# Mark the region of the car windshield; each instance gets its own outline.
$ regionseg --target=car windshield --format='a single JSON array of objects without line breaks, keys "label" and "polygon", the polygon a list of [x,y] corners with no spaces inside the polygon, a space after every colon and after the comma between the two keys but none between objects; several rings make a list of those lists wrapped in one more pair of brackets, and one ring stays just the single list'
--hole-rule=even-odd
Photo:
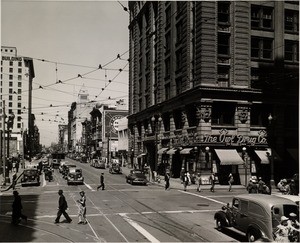
[{"label": "car windshield", "polygon": [[29,176],[36,175],[37,173],[37,171],[35,170],[24,170],[24,175]]}]

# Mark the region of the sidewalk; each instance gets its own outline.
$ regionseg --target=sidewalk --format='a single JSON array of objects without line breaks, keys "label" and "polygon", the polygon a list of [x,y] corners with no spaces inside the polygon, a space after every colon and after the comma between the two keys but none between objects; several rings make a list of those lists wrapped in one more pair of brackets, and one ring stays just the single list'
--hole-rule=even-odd
[{"label": "sidewalk", "polygon": [[[181,178],[170,178],[170,188],[173,189],[183,189],[183,185],[180,179]],[[150,184],[154,184],[163,187],[165,187],[165,181],[163,176],[160,176],[160,183],[151,181],[149,178],[149,174],[146,174],[147,178]],[[223,185],[215,184],[215,189],[218,190],[227,190],[228,192],[229,186],[230,185]],[[245,186],[241,185],[234,185],[233,184],[232,189],[245,189],[245,193],[247,193]],[[126,167],[122,167],[123,173],[126,175],[130,173],[131,168]],[[206,185],[201,185],[201,190],[210,190],[211,186],[210,184]],[[197,189],[197,185],[195,184],[191,184],[191,185],[186,188],[188,189],[195,190]]]}]

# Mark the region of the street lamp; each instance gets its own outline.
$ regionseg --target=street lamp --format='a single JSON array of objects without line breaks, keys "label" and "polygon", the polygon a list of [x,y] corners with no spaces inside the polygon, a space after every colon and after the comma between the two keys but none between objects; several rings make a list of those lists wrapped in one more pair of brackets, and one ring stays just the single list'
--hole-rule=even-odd
[{"label": "street lamp", "polygon": [[[210,148],[209,147],[205,147],[205,156],[206,166],[208,166],[209,160],[209,152]],[[211,162],[211,172],[213,172],[213,167]]]},{"label": "street lamp", "polygon": [[268,138],[268,142],[270,146],[271,150],[271,156],[268,152],[268,157],[270,160],[270,189],[271,191],[274,187],[275,189],[274,172],[274,153],[273,149],[274,145],[274,128],[273,119],[274,119],[270,113],[268,117],[269,125],[268,134],[267,132]]},{"label": "street lamp", "polygon": [[245,186],[247,186],[247,159],[248,161],[247,153],[247,149],[248,148],[244,147],[242,149],[242,156],[244,161],[245,175]]},{"label": "street lamp", "polygon": [[155,154],[154,158],[155,156],[154,165],[154,170],[157,171],[158,157],[158,137],[159,129],[161,124],[162,118],[159,116],[157,120],[154,116],[151,119],[151,121],[153,125],[155,133]]}]

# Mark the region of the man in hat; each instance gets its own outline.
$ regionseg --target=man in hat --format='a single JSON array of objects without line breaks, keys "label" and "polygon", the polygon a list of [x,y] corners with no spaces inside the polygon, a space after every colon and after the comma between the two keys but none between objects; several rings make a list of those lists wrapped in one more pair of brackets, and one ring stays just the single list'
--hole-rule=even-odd
[{"label": "man in hat", "polygon": [[78,224],[87,224],[86,215],[86,200],[85,193],[86,192],[82,191],[79,193],[81,197],[79,200],[76,201],[79,203],[79,220]]},{"label": "man in hat", "polygon": [[102,188],[102,190],[105,190],[104,177],[104,173],[101,173],[100,180],[100,184],[97,188],[97,192],[99,188]]},{"label": "man in hat", "polygon": [[289,216],[288,224],[289,226],[289,240],[292,242],[299,242],[300,236],[300,224],[298,220],[298,216],[294,213],[290,213]]},{"label": "man in hat", "polygon": [[57,217],[55,221],[55,223],[59,223],[60,218],[62,214],[63,214],[66,219],[69,222],[67,223],[71,223],[72,219],[69,216],[66,211],[68,207],[68,206],[67,202],[63,194],[63,190],[60,189],[58,192],[59,196],[59,204],[58,208]]},{"label": "man in hat", "polygon": [[290,228],[288,224],[288,220],[290,220],[285,216],[281,216],[281,220],[279,225],[276,228],[274,232],[275,237],[275,241],[280,242],[289,242],[288,235],[289,237],[289,228]]},{"label": "man in hat", "polygon": [[21,197],[19,195],[18,191],[13,191],[14,199],[12,206],[12,223],[16,225],[20,222],[20,218],[24,219],[25,221],[26,223],[27,221],[27,216],[23,215],[22,212],[23,206],[22,208]]}]

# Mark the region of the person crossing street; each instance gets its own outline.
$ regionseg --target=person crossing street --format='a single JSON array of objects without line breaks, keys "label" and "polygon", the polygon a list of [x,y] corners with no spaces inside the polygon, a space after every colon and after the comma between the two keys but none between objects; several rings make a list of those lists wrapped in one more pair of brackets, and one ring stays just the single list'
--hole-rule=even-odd
[{"label": "person crossing street", "polygon": [[72,219],[69,216],[66,211],[68,207],[68,205],[64,195],[63,194],[63,190],[60,189],[58,192],[59,196],[59,204],[58,209],[57,216],[55,220],[55,223],[59,223],[60,218],[62,214],[63,214],[66,219],[68,223],[71,223]]}]

